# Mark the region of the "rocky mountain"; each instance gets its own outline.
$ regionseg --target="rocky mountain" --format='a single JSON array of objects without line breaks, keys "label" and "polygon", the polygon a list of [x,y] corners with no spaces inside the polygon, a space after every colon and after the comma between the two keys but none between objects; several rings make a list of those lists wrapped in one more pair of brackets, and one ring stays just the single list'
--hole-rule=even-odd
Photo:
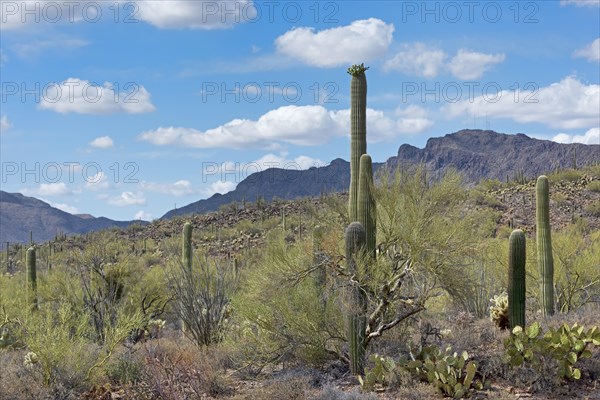
[{"label": "rocky mountain", "polygon": [[69,234],[84,233],[114,227],[126,227],[133,223],[139,223],[139,221],[114,221],[104,217],[96,218],[89,215],[76,216],[53,207],[43,201],[17,193],[8,193],[0,190],[0,243],[13,242],[29,242],[31,231],[34,235],[34,241],[43,242],[53,239],[58,232]]},{"label": "rocky mountain", "polygon": [[[237,185],[236,189],[225,194],[216,194],[208,199],[195,202],[183,207],[172,210],[165,214],[162,218],[169,218],[179,215],[184,215],[194,213],[203,213],[217,210],[222,206],[234,202],[255,202],[259,197],[268,202],[275,198],[284,199],[292,199],[347,190],[350,180],[350,169],[349,162],[339,159],[335,159],[328,166],[311,168],[307,170],[295,170],[272,168],[251,174]],[[374,163],[374,169],[379,168],[381,164]]]},{"label": "rocky mountain", "polygon": [[397,156],[389,159],[386,164],[392,168],[402,165],[418,163],[424,163],[428,171],[437,173],[451,167],[461,171],[468,183],[476,183],[485,178],[502,180],[511,179],[517,174],[530,178],[559,169],[578,167],[600,162],[600,145],[587,145],[578,143],[564,144],[531,138],[521,133],[515,135],[503,134],[487,130],[463,130],[440,137],[429,139],[424,149],[405,144],[399,148]]},{"label": "rocky mountain", "polygon": [[[521,133],[515,135],[498,133],[490,130],[462,130],[442,137],[430,138],[423,150],[405,143],[400,147],[396,156],[389,158],[385,163],[373,164],[374,170],[383,167],[392,170],[401,167],[423,163],[431,176],[439,175],[448,168],[454,168],[462,172],[466,183],[474,184],[485,178],[502,180],[513,179],[517,174],[530,178],[562,168],[587,165],[600,162],[600,145],[564,144],[531,138]],[[350,177],[349,162],[337,158],[327,166],[302,171],[278,169],[270,169],[252,174],[238,184],[236,189],[223,195],[217,193],[208,199],[195,202],[183,207],[169,211],[163,218],[218,210],[221,206],[232,202],[255,201],[259,196],[268,201],[274,198],[289,199],[310,196],[317,196],[324,192],[338,192],[348,190]]]}]

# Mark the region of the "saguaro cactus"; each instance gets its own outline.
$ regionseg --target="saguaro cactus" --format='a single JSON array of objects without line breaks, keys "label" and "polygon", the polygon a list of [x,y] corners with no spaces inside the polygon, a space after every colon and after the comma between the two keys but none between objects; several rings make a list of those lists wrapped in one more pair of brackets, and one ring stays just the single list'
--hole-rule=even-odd
[{"label": "saguaro cactus", "polygon": [[509,260],[508,283],[508,296],[509,318],[509,325],[511,329],[517,326],[525,327],[526,279],[526,274],[525,270],[526,262],[526,240],[523,230],[517,229],[511,233],[509,240]]},{"label": "saguaro cactus", "polygon": [[30,305],[32,310],[36,310],[38,305],[37,302],[37,290],[36,267],[36,252],[34,247],[30,247],[26,253],[26,267],[28,286],[28,302]]},{"label": "saguaro cactus", "polygon": [[183,264],[187,271],[191,272],[192,268],[192,224],[188,222],[184,224],[182,236],[182,260]]},{"label": "saguaro cactus", "polygon": [[540,285],[541,305],[543,316],[554,315],[554,293],[553,282],[554,274],[549,209],[549,185],[547,177],[543,175],[538,177],[536,185],[536,218],[537,260],[540,276]]},{"label": "saguaro cactus", "polygon": [[358,216],[357,221],[362,224],[366,232],[366,253],[370,258],[375,258],[376,242],[376,209],[375,200],[373,192],[373,181],[372,162],[371,157],[367,154],[363,154],[360,158],[359,179],[357,205]]},{"label": "saguaro cactus", "polygon": [[359,167],[361,155],[365,154],[367,150],[366,137],[366,106],[367,84],[365,72],[369,67],[364,67],[364,64],[350,66],[347,72],[352,76],[351,81],[351,111],[350,115],[351,121],[351,155],[350,159],[351,169],[351,175],[349,201],[349,215],[350,221],[358,221],[358,216],[357,203],[359,179]]},{"label": "saguaro cactus", "polygon": [[[355,375],[362,375],[364,371],[365,350],[366,312],[367,300],[362,289],[355,284],[349,289],[348,298],[349,313],[348,318],[348,330],[349,344],[350,366],[351,373]],[[353,222],[347,228],[345,234],[346,256],[348,273],[355,276],[358,272],[358,267],[357,263],[361,261],[364,255],[364,251],[366,240],[366,231],[360,222]]]}]

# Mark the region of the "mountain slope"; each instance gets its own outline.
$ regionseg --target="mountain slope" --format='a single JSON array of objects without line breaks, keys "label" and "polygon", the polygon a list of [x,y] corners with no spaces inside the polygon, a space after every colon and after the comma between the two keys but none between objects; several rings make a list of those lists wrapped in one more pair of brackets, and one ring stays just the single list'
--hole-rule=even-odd
[{"label": "mountain slope", "polygon": [[[579,166],[600,162],[600,145],[564,144],[531,138],[523,134],[512,135],[480,130],[463,130],[441,137],[429,139],[424,149],[405,144],[399,148],[397,156],[391,157],[384,163],[374,164],[375,170],[381,167],[392,170],[400,166],[424,163],[431,177],[438,175],[448,168],[455,168],[463,173],[466,183],[476,183],[485,178],[503,180],[508,176],[511,180],[516,173],[522,172],[524,176],[529,178],[561,168],[572,167],[575,160]],[[268,201],[275,197],[283,199],[291,199],[308,196],[316,196],[324,192],[333,192],[346,191],[349,185],[350,173],[349,162],[337,158],[328,166],[301,171],[277,169],[270,169],[250,175],[237,185],[236,189],[223,195],[217,193],[208,199],[195,202],[184,207],[169,211],[161,218],[170,218],[174,216],[218,210],[220,206],[236,201],[255,201],[259,195]]]},{"label": "mountain slope", "polygon": [[17,193],[8,193],[0,190],[0,243],[13,242],[28,242],[30,238],[30,232],[33,232],[35,242],[43,242],[52,239],[59,232],[70,234],[83,233],[114,227],[125,227],[137,221],[114,221],[104,217],[96,218],[87,215],[83,217],[76,216],[55,208],[40,200]]}]

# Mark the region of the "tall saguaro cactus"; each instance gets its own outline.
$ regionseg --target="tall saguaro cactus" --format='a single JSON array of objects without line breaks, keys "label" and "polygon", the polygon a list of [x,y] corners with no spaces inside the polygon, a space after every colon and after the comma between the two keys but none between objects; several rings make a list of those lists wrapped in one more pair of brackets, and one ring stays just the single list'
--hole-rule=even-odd
[{"label": "tall saguaro cactus", "polygon": [[[349,290],[348,297],[349,308],[348,323],[350,366],[351,373],[355,375],[362,375],[364,371],[365,352],[366,344],[365,338],[366,324],[366,312],[367,300],[364,293],[355,283]],[[363,260],[366,238],[366,231],[360,222],[353,222],[347,228],[345,234],[346,257],[348,273],[354,276],[358,273],[358,267],[357,263]],[[357,278],[352,280],[356,282]]]},{"label": "tall saguaro cactus", "polygon": [[553,288],[554,274],[551,235],[549,212],[549,187],[548,178],[543,175],[538,177],[536,184],[536,219],[537,259],[540,276],[540,291],[542,312],[544,316],[549,316],[554,314],[554,286]]},{"label": "tall saguaro cactus", "polygon": [[349,215],[350,221],[358,221],[358,216],[357,203],[359,179],[359,167],[361,155],[365,154],[367,150],[366,137],[366,106],[367,84],[365,72],[369,67],[364,67],[364,64],[350,66],[347,72],[352,76],[351,81],[351,110],[350,114],[351,124],[351,155],[350,159],[351,171],[351,175],[349,199]]},{"label": "tall saguaro cactus", "polygon": [[357,221],[362,224],[366,232],[366,254],[371,258],[375,258],[376,242],[376,217],[375,200],[373,192],[373,181],[372,162],[371,157],[367,154],[363,154],[360,158],[358,194],[357,201]]},{"label": "tall saguaro cactus", "polygon": [[526,279],[526,240],[523,230],[517,229],[511,233],[509,240],[509,260],[508,283],[508,296],[509,318],[509,325],[511,329],[517,326],[525,327]]},{"label": "tall saguaro cactus", "polygon": [[30,305],[32,310],[36,310],[38,306],[37,301],[37,290],[36,267],[36,252],[33,246],[27,250],[26,255],[26,267],[28,286],[28,302]]},{"label": "tall saguaro cactus", "polygon": [[188,222],[184,224],[182,236],[182,260],[183,264],[187,271],[191,272],[192,268],[192,227],[191,223]]}]

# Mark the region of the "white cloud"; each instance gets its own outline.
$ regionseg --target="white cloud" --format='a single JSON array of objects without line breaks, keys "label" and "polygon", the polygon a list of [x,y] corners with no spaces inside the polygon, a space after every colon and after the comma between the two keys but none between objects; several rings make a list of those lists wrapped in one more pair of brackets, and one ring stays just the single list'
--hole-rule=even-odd
[{"label": "white cloud", "polygon": [[207,188],[202,192],[205,196],[209,197],[217,193],[224,194],[230,192],[236,188],[236,183],[231,181],[225,181],[219,180],[214,182]]},{"label": "white cloud", "polygon": [[582,135],[572,135],[564,133],[560,133],[553,137],[551,140],[560,143],[581,143],[591,145],[591,144],[600,145],[600,128],[591,128],[586,132]]},{"label": "white cloud", "polygon": [[580,58],[585,58],[589,61],[600,61],[600,38],[598,38],[585,47],[574,52],[572,56]]},{"label": "white cloud", "polygon": [[316,32],[314,28],[302,27],[293,29],[280,36],[274,41],[278,52],[299,60],[308,65],[328,68],[348,64],[368,61],[382,57],[386,52],[393,39],[394,26],[379,19],[371,18],[370,19],[353,21],[350,25],[332,28]]},{"label": "white cloud", "polygon": [[198,193],[198,189],[193,186],[190,181],[184,180],[180,180],[172,184],[169,184],[143,181],[139,183],[142,190],[156,192],[173,196],[183,196],[190,195]]},{"label": "white cloud", "polygon": [[404,74],[426,78],[433,78],[448,70],[455,78],[466,80],[475,79],[479,78],[494,65],[504,61],[506,56],[503,54],[489,54],[476,52],[464,49],[459,49],[453,58],[447,61],[447,54],[442,50],[432,47],[420,42],[403,44],[403,49],[392,58],[386,61],[383,66],[384,71],[394,71],[404,73]]},{"label": "white cloud", "polygon": [[383,65],[384,71],[394,71],[401,72],[405,74],[429,78],[435,77],[443,69],[446,57],[445,52],[439,49],[429,48],[423,43],[417,42],[418,43],[406,44],[403,45],[403,50],[399,52],[391,59],[386,61]]},{"label": "white cloud", "polygon": [[88,144],[91,146],[95,148],[106,149],[113,147],[114,143],[112,139],[108,136],[104,136],[96,138]]},{"label": "white cloud", "polygon": [[449,66],[451,72],[456,78],[464,80],[471,80],[480,78],[489,69],[496,64],[503,62],[506,59],[505,54],[488,54],[470,51],[464,49],[460,49],[457,53],[450,61],[448,66]]},{"label": "white cloud", "polygon": [[600,7],[600,0],[561,0],[560,3],[561,6],[565,6],[572,5],[579,7]]},{"label": "white cloud", "polygon": [[134,216],[134,220],[151,221],[152,221],[152,215],[143,210],[139,210]]},{"label": "white cloud", "polygon": [[107,175],[103,171],[99,171],[94,175],[90,177],[86,177],[86,181],[85,188],[94,191],[108,189],[110,186]]},{"label": "white cloud", "polygon": [[108,204],[121,207],[127,206],[138,205],[146,205],[146,199],[143,193],[139,191],[135,192],[126,191],[121,193],[121,195],[108,198]]},{"label": "white cloud", "polygon": [[151,112],[155,110],[150,98],[150,94],[142,85],[132,84],[128,87],[113,87],[112,83],[106,82],[102,87],[94,83],[76,78],[70,78],[58,84],[49,84],[44,87],[39,108],[49,110],[64,114],[70,113],[91,114],[109,114],[121,112],[130,113],[142,113]]},{"label": "white cloud", "polygon": [[54,203],[50,202],[49,204],[53,207],[61,210],[68,213],[73,214],[79,214],[79,212],[77,208],[64,203]]},{"label": "white cloud", "polygon": [[68,195],[72,193],[68,188],[65,183],[61,182],[55,183],[44,183],[40,184],[37,188],[31,189],[26,189],[20,190],[23,194],[31,196],[59,196]]},{"label": "white cloud", "polygon": [[574,77],[567,77],[560,81],[534,91],[520,91],[516,92],[505,90],[500,92],[496,95],[492,92],[486,96],[482,96],[446,105],[441,109],[450,117],[478,115],[486,115],[492,118],[508,118],[520,123],[529,123],[534,122],[541,123],[553,128],[568,129],[578,129],[594,127],[600,125],[600,85],[596,84],[587,85]]},{"label": "white cloud", "polygon": [[7,117],[7,116],[4,115],[0,117],[0,133],[2,133],[8,130],[12,125],[9,121]]},{"label": "white cloud", "polygon": [[90,42],[86,40],[78,38],[66,36],[67,35],[57,35],[57,36],[50,38],[29,40],[26,42],[14,44],[10,48],[15,52],[18,57],[25,58],[33,57],[44,51],[62,52],[69,51],[73,51],[79,48],[87,46]]},{"label": "white cloud", "polygon": [[258,17],[256,5],[250,0],[232,0],[208,1],[202,0],[198,1],[182,0],[159,1],[153,0],[136,0],[137,12],[136,17],[161,29],[201,29],[205,30],[231,28],[234,24],[247,21],[251,21]]},{"label": "white cloud", "polygon": [[[245,149],[249,147],[273,149],[280,143],[307,146],[323,144],[334,137],[347,136],[350,128],[350,110],[331,111],[321,106],[295,106],[291,105],[269,111],[257,120],[248,120],[236,119],[218,127],[204,131],[200,131],[192,128],[172,127],[161,127],[155,130],[143,132],[138,136],[139,140],[147,141],[155,145],[176,145],[195,148],[226,148]],[[405,118],[398,118],[386,115],[383,111],[368,108],[367,113],[367,126],[370,142],[391,140],[402,134],[423,132],[425,125],[416,126]]]}]

